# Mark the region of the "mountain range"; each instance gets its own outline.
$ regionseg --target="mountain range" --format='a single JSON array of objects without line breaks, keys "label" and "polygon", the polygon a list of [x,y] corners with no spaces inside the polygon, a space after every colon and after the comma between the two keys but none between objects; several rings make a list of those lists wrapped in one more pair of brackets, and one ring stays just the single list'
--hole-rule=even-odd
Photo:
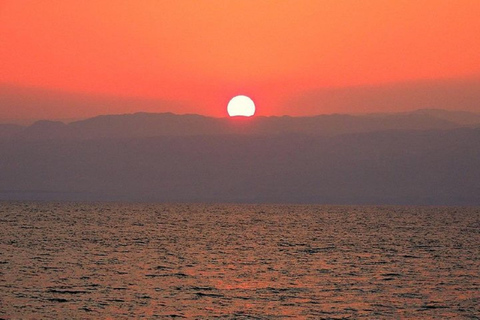
[{"label": "mountain range", "polygon": [[480,126],[480,114],[462,111],[451,111],[431,109],[422,109],[413,112],[355,115],[341,114],[323,115],[308,117],[299,117],[281,116],[244,118],[240,117],[228,118],[214,118],[194,114],[178,115],[171,113],[140,113],[117,115],[104,115],[68,123],[45,120],[38,121],[29,126],[23,126],[12,124],[0,124],[0,139],[25,139],[30,140],[53,139],[91,139],[114,138],[139,138],[146,137],[208,135],[229,134],[284,134],[288,133],[331,136],[342,134],[394,130],[417,130],[452,129],[467,126]]},{"label": "mountain range", "polygon": [[334,204],[476,205],[480,205],[480,115],[475,113],[425,109],[407,113],[352,115],[325,115],[310,117],[211,118],[198,115],[153,114],[145,113],[101,116],[68,123],[49,121],[39,121],[29,126],[0,124],[0,199],[7,200],[132,201],[195,202],[308,203]]}]

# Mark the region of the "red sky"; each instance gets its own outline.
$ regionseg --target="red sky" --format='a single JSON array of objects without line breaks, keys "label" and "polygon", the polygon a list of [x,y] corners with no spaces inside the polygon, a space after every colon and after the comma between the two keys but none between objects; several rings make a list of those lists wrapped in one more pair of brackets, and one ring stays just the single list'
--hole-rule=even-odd
[{"label": "red sky", "polygon": [[[461,79],[480,76],[480,1],[476,0],[364,0],[301,1],[294,0],[249,1],[245,0],[177,1],[143,0],[139,1],[95,0],[0,0],[0,84],[42,88],[67,92],[185,101],[186,107],[177,106],[165,111],[221,116],[226,115],[226,104],[231,96],[238,94],[250,95],[257,103],[257,114],[270,115],[336,112],[335,107],[302,110],[302,106],[286,108],[286,102],[311,91],[406,82],[428,79]],[[96,113],[85,105],[81,111],[77,105],[68,115]],[[124,111],[113,107],[112,113]]]}]

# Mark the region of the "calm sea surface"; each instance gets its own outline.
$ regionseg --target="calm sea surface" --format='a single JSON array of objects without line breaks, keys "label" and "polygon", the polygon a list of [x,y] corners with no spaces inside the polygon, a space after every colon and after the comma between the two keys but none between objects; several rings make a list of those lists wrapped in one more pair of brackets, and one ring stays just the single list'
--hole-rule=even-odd
[{"label": "calm sea surface", "polygon": [[480,319],[480,208],[337,206],[237,205],[188,205],[17,203],[0,202],[0,319],[116,319],[185,317],[190,318],[305,318],[320,319],[363,318]]}]

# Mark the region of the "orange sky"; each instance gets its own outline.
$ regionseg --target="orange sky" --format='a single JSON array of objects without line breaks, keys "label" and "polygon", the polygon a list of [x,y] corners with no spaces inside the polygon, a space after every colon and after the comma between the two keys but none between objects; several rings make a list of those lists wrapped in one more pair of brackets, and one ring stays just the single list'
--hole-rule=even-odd
[{"label": "orange sky", "polygon": [[[256,101],[259,115],[302,114],[302,110],[282,109],[284,102],[293,96],[315,89],[384,84],[423,79],[453,79],[480,75],[480,0],[391,0],[331,0],[211,1],[192,0],[166,1],[155,0],[129,1],[105,0],[0,0],[0,83],[84,93],[141,97],[183,101],[192,106],[169,111],[180,113],[189,112],[224,117],[228,99],[235,94],[248,94]],[[335,111],[318,108],[317,114]]]}]

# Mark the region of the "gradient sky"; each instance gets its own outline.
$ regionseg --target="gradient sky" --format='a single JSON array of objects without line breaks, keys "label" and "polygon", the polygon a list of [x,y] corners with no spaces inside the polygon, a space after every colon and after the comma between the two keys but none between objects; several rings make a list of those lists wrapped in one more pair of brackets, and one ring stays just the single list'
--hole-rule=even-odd
[{"label": "gradient sky", "polygon": [[[313,90],[381,85],[423,80],[476,78],[480,75],[480,0],[393,0],[350,0],[313,1],[291,0],[249,1],[202,1],[198,0],[172,1],[148,0],[134,1],[100,0],[0,0],[0,84],[41,88],[75,93],[183,101],[187,107],[178,106],[168,110],[177,113],[187,112],[224,117],[229,98],[237,94],[246,94],[255,99],[259,115],[304,114],[301,109],[285,109],[285,102]],[[325,110],[310,108],[308,113],[336,112],[335,107]],[[78,114],[85,114],[84,110],[78,110]]]}]

